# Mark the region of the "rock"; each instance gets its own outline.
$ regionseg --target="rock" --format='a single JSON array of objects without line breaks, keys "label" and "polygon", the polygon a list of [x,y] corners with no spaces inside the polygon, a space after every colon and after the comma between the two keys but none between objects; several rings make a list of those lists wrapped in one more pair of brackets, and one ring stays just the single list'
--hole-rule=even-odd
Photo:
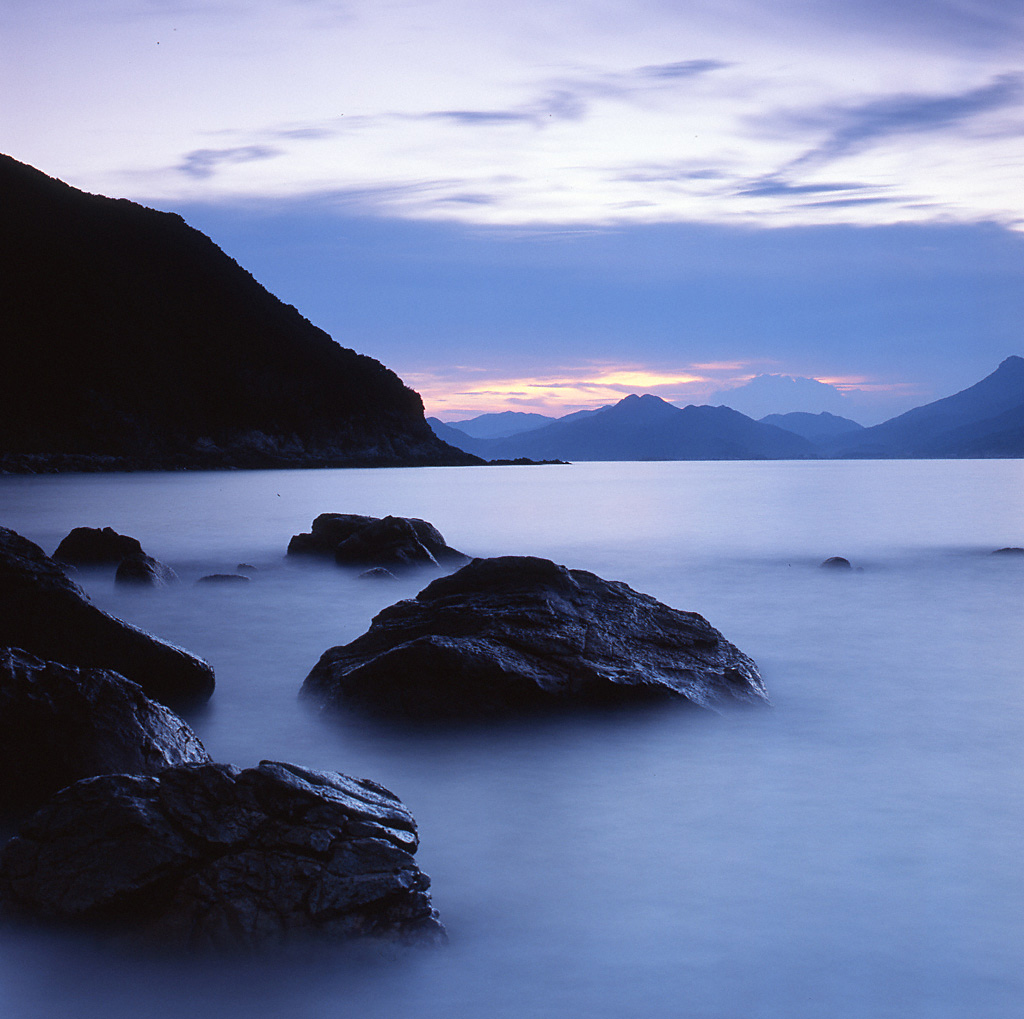
[{"label": "rock", "polygon": [[143,549],[137,539],[117,533],[110,527],[99,528],[79,527],[73,529],[60,543],[54,553],[53,558],[64,564],[80,566],[113,565],[132,555],[144,555]]},{"label": "rock", "polygon": [[354,514],[326,513],[320,515],[312,522],[311,531],[293,536],[287,550],[288,554],[307,554],[333,556],[335,550],[340,543],[368,524],[376,522],[379,518]]},{"label": "rock", "polygon": [[1020,547],[1006,547],[995,550],[991,553],[992,555],[1011,556],[1024,556],[1024,548]]},{"label": "rock", "polygon": [[186,723],[165,707],[148,699],[138,685],[109,670],[82,668],[44,661],[17,648],[0,648],[0,769],[5,777],[0,789],[0,809],[38,808],[52,793],[84,777],[119,772],[148,775],[178,764],[209,762],[205,748]]},{"label": "rock", "polygon": [[252,564],[244,563],[240,563],[236,565],[236,571],[240,573],[254,573],[258,572],[258,568]]},{"label": "rock", "polygon": [[767,696],[754,663],[697,614],[673,609],[620,583],[534,557],[476,559],[452,575],[435,580],[415,597],[388,607],[375,617],[368,631],[349,644],[328,650],[306,679],[302,693],[328,707],[350,702],[377,712],[421,717],[495,715],[572,705],[601,704],[672,698],[710,709],[730,701],[767,702]]},{"label": "rock", "polygon": [[438,530],[428,522],[418,518],[387,517],[379,518],[350,514],[327,513],[319,515],[313,522],[311,532],[294,535],[288,546],[288,554],[333,556],[338,563],[348,566],[435,566],[439,564],[465,564],[469,557],[449,546]]},{"label": "rock", "polygon": [[226,584],[242,582],[246,583],[250,582],[250,578],[246,576],[238,574],[214,574],[201,577],[195,583],[201,583]]},{"label": "rock", "polygon": [[381,567],[375,567],[364,572],[358,575],[357,579],[386,580],[397,580],[396,576],[388,570]]},{"label": "rock", "polygon": [[88,596],[38,546],[9,529],[0,527],[0,602],[5,608],[0,614],[0,646],[19,647],[43,659],[88,668],[111,669],[137,683],[150,698],[173,704],[208,698],[214,689],[214,672],[207,663],[186,652],[99,610],[89,602]]},{"label": "rock", "polygon": [[851,569],[851,562],[844,557],[834,556],[827,559],[820,564],[821,568],[844,570]]},{"label": "rock", "polygon": [[143,553],[137,553],[125,557],[119,565],[115,574],[115,583],[121,585],[130,585],[160,587],[178,581],[177,574],[170,567]]},{"label": "rock", "polygon": [[155,776],[111,775],[83,780],[60,792],[22,827],[0,856],[0,902],[10,911],[46,919],[114,925],[129,936],[194,948],[252,948],[310,935],[337,938],[370,936],[411,942],[442,940],[444,934],[428,895],[429,881],[413,861],[418,842],[413,816],[394,795],[374,782],[267,761],[246,771],[224,764],[181,765]]}]

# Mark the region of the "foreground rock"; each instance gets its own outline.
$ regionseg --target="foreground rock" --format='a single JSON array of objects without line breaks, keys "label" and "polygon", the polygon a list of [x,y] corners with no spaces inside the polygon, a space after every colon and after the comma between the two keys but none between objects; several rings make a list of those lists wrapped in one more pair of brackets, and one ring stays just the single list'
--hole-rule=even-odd
[{"label": "foreground rock", "polygon": [[448,545],[439,531],[430,523],[422,519],[389,516],[380,518],[350,514],[329,513],[318,516],[313,522],[311,531],[293,536],[288,547],[288,553],[333,557],[339,564],[356,567],[392,567],[458,565],[468,562],[468,557]]},{"label": "foreground rock", "polygon": [[117,772],[152,774],[178,764],[209,762],[204,746],[185,723],[165,707],[146,698],[140,687],[112,671],[74,667],[44,661],[17,648],[1,648],[0,653],[0,770],[5,778],[0,788],[0,809],[36,808],[56,791],[84,777]]},{"label": "foreground rock", "polygon": [[135,555],[145,555],[138,539],[118,533],[109,527],[99,528],[79,527],[73,529],[60,543],[54,553],[53,558],[62,563],[79,566],[115,565],[121,562],[125,557]]},{"label": "foreground rock", "polygon": [[428,898],[429,880],[413,861],[418,842],[414,818],[393,794],[373,782],[264,761],[256,768],[242,770],[223,764],[188,765],[170,769],[158,776],[110,775],[82,781],[62,791],[28,821],[0,855],[0,900],[7,909],[46,919],[98,923],[161,942],[188,947],[251,948],[309,934],[334,938],[369,936],[409,941],[442,939],[444,933]]},{"label": "foreground rock", "polygon": [[172,568],[143,553],[126,556],[120,563],[115,574],[115,583],[119,585],[135,586],[162,587],[177,581],[178,577]]},{"label": "foreground rock", "polygon": [[620,583],[529,556],[476,559],[454,574],[434,581],[414,598],[390,606],[376,616],[368,632],[347,645],[328,650],[304,682],[303,693],[327,706],[350,702],[381,712],[412,717],[494,715],[578,704],[605,704],[673,697],[707,709],[729,702],[764,702],[768,699],[755,664],[699,615],[673,609]]},{"label": "foreground rock", "polygon": [[0,527],[0,603],[5,608],[0,614],[0,646],[20,647],[46,660],[62,662],[76,666],[110,669],[137,683],[148,696],[164,703],[178,704],[209,697],[214,687],[213,671],[208,664],[185,651],[102,612],[90,603],[87,596],[38,546],[9,529]]}]

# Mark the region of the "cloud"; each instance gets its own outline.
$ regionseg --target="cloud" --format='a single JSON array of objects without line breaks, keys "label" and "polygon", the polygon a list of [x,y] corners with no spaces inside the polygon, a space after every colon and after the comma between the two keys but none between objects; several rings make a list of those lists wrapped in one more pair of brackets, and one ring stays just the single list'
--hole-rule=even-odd
[{"label": "cloud", "polygon": [[680,79],[693,77],[732,66],[729,62],[711,59],[698,59],[672,63],[644,66],[637,69],[634,73],[640,78],[667,79]]},{"label": "cloud", "polygon": [[221,164],[236,164],[268,159],[282,154],[282,150],[264,145],[250,145],[221,149],[198,149],[186,154],[176,169],[183,173],[192,177],[205,179],[214,175]]},{"label": "cloud", "polygon": [[830,129],[825,140],[790,163],[788,169],[814,164],[818,165],[866,148],[886,139],[956,127],[982,114],[1017,104],[1024,95],[1024,75],[1017,73],[1000,74],[988,85],[962,92],[940,95],[899,94],[881,97],[858,105],[830,106],[785,117],[792,127],[807,128],[823,126]]},{"label": "cloud", "polygon": [[792,184],[775,175],[771,175],[742,188],[737,191],[739,195],[771,197],[810,194],[865,190],[873,186],[861,183],[820,183]]}]

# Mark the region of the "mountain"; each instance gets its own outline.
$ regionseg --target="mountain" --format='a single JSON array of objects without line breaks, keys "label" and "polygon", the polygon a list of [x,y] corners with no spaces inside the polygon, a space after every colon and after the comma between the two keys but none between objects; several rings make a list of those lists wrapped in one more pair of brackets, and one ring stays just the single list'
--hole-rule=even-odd
[{"label": "mountain", "polygon": [[778,428],[756,422],[726,407],[689,406],[682,410],[653,395],[629,395],[615,405],[582,417],[574,415],[571,420],[559,420],[545,427],[494,442],[488,448],[494,457],[513,458],[585,460],[670,460],[811,458],[816,455],[814,446],[803,438]]},{"label": "mountain", "polygon": [[429,417],[425,419],[436,436],[444,442],[456,448],[485,459],[494,458],[488,450],[495,440],[474,438],[455,426],[446,423],[435,417]]},{"label": "mountain", "polygon": [[847,400],[835,386],[812,378],[775,374],[765,374],[754,377],[740,386],[711,393],[708,402],[725,405],[755,419],[762,419],[767,415],[790,412],[817,413],[824,411],[841,412],[847,408]]},{"label": "mountain", "polygon": [[994,372],[971,387],[951,396],[914,409],[880,424],[840,438],[828,447],[828,455],[847,458],[1019,457],[1024,455],[1024,442],[1020,438],[1024,425],[1024,357],[1010,356],[1003,361]]},{"label": "mountain", "polygon": [[461,421],[444,423],[473,438],[482,439],[501,438],[542,427],[553,422],[555,418],[539,414],[512,411],[497,413],[489,413]]},{"label": "mountain", "polygon": [[841,435],[860,430],[864,427],[855,421],[826,412],[814,414],[805,412],[792,412],[785,414],[771,414],[759,419],[762,424],[774,425],[801,436],[815,443],[832,440]]},{"label": "mountain", "polygon": [[270,293],[204,235],[176,215],[81,192],[7,156],[0,156],[0,326],[4,340],[4,394],[0,406],[0,470],[135,468],[139,467],[451,464],[476,461],[438,440],[425,422],[420,397],[379,362],[345,348]]}]

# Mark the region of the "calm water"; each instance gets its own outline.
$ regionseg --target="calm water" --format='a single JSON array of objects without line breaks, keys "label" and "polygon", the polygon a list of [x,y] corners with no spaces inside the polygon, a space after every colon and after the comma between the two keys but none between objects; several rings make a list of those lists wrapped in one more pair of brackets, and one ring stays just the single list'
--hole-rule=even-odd
[{"label": "calm water", "polygon": [[[1024,464],[1017,461],[583,464],[573,467],[261,472],[0,478],[0,520],[51,551],[73,525],[114,526],[176,569],[185,581],[174,590],[125,593],[102,574],[80,578],[100,606],[197,652],[214,664],[219,687],[207,710],[190,719],[214,757],[246,766],[273,757],[373,777],[401,795],[421,824],[420,860],[452,939],[448,949],[374,954],[351,950],[253,963],[127,958],[83,939],[0,931],[0,1014],[6,1017],[358,1017],[362,1019],[532,1019],[540,1017],[611,1019],[1018,1019],[1024,1006],[1024,868],[1020,863],[1024,789],[1024,561],[988,556],[995,547],[1024,544]],[[426,577],[380,586],[357,581],[329,565],[286,562],[286,541],[321,511],[414,515],[434,521],[452,544],[473,555],[533,553],[626,582],[679,608],[698,610],[759,663],[775,708],[716,717],[669,709],[483,729],[403,730],[353,717],[323,719],[295,699],[301,681],[323,650],[361,634],[377,609],[420,588]],[[197,589],[190,581],[204,573],[230,571],[241,561],[260,569],[247,589]],[[831,554],[845,555],[864,571],[835,576],[816,567]]]}]

